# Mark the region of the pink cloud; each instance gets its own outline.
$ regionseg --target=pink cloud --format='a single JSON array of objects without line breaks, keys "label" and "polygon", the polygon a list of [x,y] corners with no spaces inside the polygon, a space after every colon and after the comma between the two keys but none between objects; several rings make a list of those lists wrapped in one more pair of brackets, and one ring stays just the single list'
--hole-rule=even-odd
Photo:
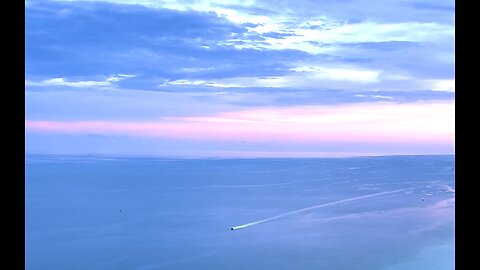
[{"label": "pink cloud", "polygon": [[444,102],[422,102],[399,104],[390,102],[380,103],[367,103],[346,105],[312,106],[302,106],[290,108],[273,107],[267,108],[235,111],[205,116],[177,117],[164,117],[157,121],[144,121],[140,122],[128,121],[39,121],[26,120],[25,125],[27,132],[45,132],[78,133],[166,138],[179,138],[195,140],[236,140],[290,142],[299,143],[340,142],[432,143],[453,144],[454,138],[454,102],[449,101]]}]

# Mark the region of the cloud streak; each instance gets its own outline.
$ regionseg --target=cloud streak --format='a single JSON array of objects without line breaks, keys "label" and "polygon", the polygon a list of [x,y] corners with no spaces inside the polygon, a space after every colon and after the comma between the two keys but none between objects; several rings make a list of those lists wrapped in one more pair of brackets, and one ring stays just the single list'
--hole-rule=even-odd
[{"label": "cloud streak", "polygon": [[157,121],[141,122],[107,121],[25,121],[26,132],[49,132],[115,135],[123,135],[141,137],[168,138],[177,138],[191,140],[221,140],[225,141],[236,140],[244,140],[262,142],[285,142],[301,144],[333,142],[365,142],[446,144],[451,145],[454,140],[454,102],[396,104],[385,102],[386,103],[356,104],[337,106],[303,106],[295,108],[274,108],[229,112],[208,116],[176,117],[165,117]]},{"label": "cloud streak", "polygon": [[118,74],[116,75],[112,75],[108,77],[102,81],[94,81],[90,80],[82,81],[68,81],[63,78],[53,78],[44,80],[39,82],[31,81],[25,81],[25,86],[63,86],[79,88],[88,87],[107,87],[111,86],[115,83],[125,79],[135,77],[134,75],[122,74]]},{"label": "cloud streak", "polygon": [[314,88],[330,86],[332,82],[340,82],[366,84],[378,82],[380,71],[374,70],[369,70],[353,67],[334,67],[312,66],[297,66],[290,69],[293,73],[280,76],[246,77],[241,77],[223,78],[205,81],[203,80],[174,80],[165,82],[160,86],[167,86],[171,85],[182,86],[203,86],[225,88],[237,88],[264,87],[283,88],[287,87]]},{"label": "cloud streak", "polygon": [[[275,30],[289,35],[281,38],[267,37],[262,42],[250,41],[245,41],[241,44],[230,43],[241,40],[230,40],[226,43],[231,44],[239,48],[255,48],[276,49],[280,50],[289,49],[293,49],[303,51],[311,54],[334,53],[337,51],[337,47],[330,45],[339,44],[377,42],[436,42],[453,38],[454,34],[453,28],[449,25],[443,25],[435,23],[403,22],[405,23],[386,23],[365,22],[353,24],[349,23],[332,24],[331,26],[318,29],[304,28],[300,25],[296,27],[286,27],[285,25],[271,26],[271,30]],[[263,24],[258,31],[255,27],[249,30],[256,32],[261,35],[265,27]]]}]

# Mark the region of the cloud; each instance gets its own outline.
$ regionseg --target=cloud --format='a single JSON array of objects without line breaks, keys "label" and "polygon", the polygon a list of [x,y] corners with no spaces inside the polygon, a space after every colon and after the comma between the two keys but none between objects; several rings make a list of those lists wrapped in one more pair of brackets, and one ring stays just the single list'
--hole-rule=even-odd
[{"label": "cloud", "polygon": [[[444,105],[454,99],[454,3],[425,0],[398,0],[375,2],[369,0],[311,1],[257,0],[247,1],[205,0],[199,1],[175,0],[35,1],[26,2],[25,54],[26,92],[26,106],[28,133],[64,136],[83,136],[84,132],[99,133],[108,137],[117,135],[170,142],[178,137],[182,142],[218,138],[219,143],[228,144],[228,140],[251,140],[261,142],[265,148],[252,148],[251,151],[269,151],[267,140],[276,140],[275,147],[282,148],[289,143],[297,147],[300,138],[309,144],[299,151],[308,151],[316,144],[316,151],[323,151],[332,145],[331,152],[337,152],[339,145],[349,150],[359,146],[347,134],[358,134],[358,140],[369,146],[358,152],[373,152],[390,147],[392,141],[398,141],[397,147],[407,140],[416,142],[414,149],[440,144],[446,145],[452,135],[450,123],[441,129],[438,119],[451,123],[451,106]],[[370,106],[372,111],[357,112],[355,108],[366,108]],[[438,116],[420,110],[420,104]],[[442,113],[432,104],[444,104]],[[331,138],[338,138],[339,144],[330,144]],[[365,116],[365,121],[355,118],[357,114]],[[381,119],[372,118],[376,112]],[[252,118],[251,113],[263,119]],[[428,134],[435,139],[428,141]]]},{"label": "cloud", "polygon": [[[276,31],[282,33],[289,34],[280,38],[270,37],[266,36],[264,41],[260,42],[246,40],[241,44],[235,44],[234,41],[239,41],[239,39],[232,39],[227,41],[226,44],[231,44],[239,48],[254,48],[277,49],[281,50],[286,49],[291,49],[300,50],[311,54],[334,53],[336,48],[335,44],[376,42],[436,42],[444,40],[452,39],[454,35],[454,30],[452,26],[433,23],[405,22],[401,23],[388,23],[366,22],[359,23],[331,22],[328,25],[321,28],[302,27],[302,24],[297,26],[281,25],[274,25],[267,28],[265,24],[249,30],[260,34],[266,31]],[[311,21],[306,23],[311,26]]]},{"label": "cloud", "polygon": [[431,80],[433,81],[429,81],[433,84],[432,90],[437,91],[455,92],[455,80]]},{"label": "cloud", "polygon": [[215,12],[237,23],[262,23],[270,17],[292,18],[316,18],[320,14],[339,19],[355,21],[366,18],[370,18],[379,21],[418,21],[429,22],[436,21],[453,22],[454,2],[447,0],[392,0],[372,3],[372,0],[334,0],[315,1],[307,0],[288,1],[280,0],[211,0],[189,1],[167,0],[77,0],[77,2],[103,2],[130,5],[141,5],[150,8],[163,9],[161,8],[183,11],[193,10],[205,12]]},{"label": "cloud", "polygon": [[307,79],[310,78],[326,79],[328,80],[353,81],[361,83],[376,82],[381,72],[377,70],[368,70],[364,68],[353,67],[349,68],[339,67],[333,67],[311,66],[298,66],[291,69],[295,72],[305,74]]},{"label": "cloud", "polygon": [[[114,74],[121,73],[142,74],[141,78],[122,82],[118,88],[139,88],[151,90],[162,84],[161,90],[189,86],[191,92],[196,86],[199,92],[207,88],[301,88],[312,91],[331,89],[408,91],[440,89],[433,81],[447,80],[453,77],[453,48],[454,29],[452,25],[442,21],[432,20],[428,22],[415,20],[393,21],[376,20],[367,16],[362,20],[349,20],[333,15],[329,4],[300,1],[292,5],[281,1],[273,5],[261,1],[247,2],[214,1],[79,1],[41,2],[26,9],[26,77],[57,78],[52,84],[67,84],[72,77],[89,77],[93,74]],[[325,7],[315,16],[301,16],[308,6]],[[107,83],[94,80],[85,84],[103,88]],[[290,12],[279,11],[275,6],[289,6]],[[55,15],[63,10],[69,10],[68,16],[59,17]],[[396,2],[389,5],[401,8],[412,8]],[[353,14],[351,10],[344,10],[344,14]],[[344,2],[334,3],[342,7]]]},{"label": "cloud", "polygon": [[[219,40],[223,40],[232,34],[246,32],[245,27],[234,24],[214,13],[205,13],[193,11],[180,11],[164,9],[151,9],[140,6],[115,5],[102,3],[54,2],[41,2],[26,9],[26,75],[32,74],[45,77],[55,75],[59,77],[86,76],[102,73],[113,74],[122,73],[166,75],[171,75],[171,70],[200,66],[206,62],[205,58],[214,60],[218,58],[212,52],[208,53],[205,47],[216,47]],[[65,9],[71,10],[68,16],[58,17],[57,13]],[[213,60],[209,66],[219,66]]]},{"label": "cloud", "polygon": [[370,95],[360,94],[356,94],[355,96],[363,98],[366,97],[377,99],[391,100],[395,99],[394,98],[390,96],[376,95]]},{"label": "cloud", "polygon": [[109,87],[113,85],[113,83],[118,82],[122,80],[127,78],[131,78],[135,77],[134,75],[122,74],[118,74],[116,75],[112,75],[108,77],[103,81],[93,81],[89,80],[85,81],[67,81],[63,78],[53,78],[41,81],[42,82],[28,81],[26,79],[25,84],[27,86],[59,86],[76,87],[80,88],[87,87]]},{"label": "cloud", "polygon": [[225,141],[234,140],[245,140],[261,142],[269,141],[302,144],[351,142],[366,143],[376,142],[391,143],[412,143],[453,145],[454,139],[454,103],[450,101],[442,102],[422,102],[399,104],[390,102],[357,104],[329,106],[301,106],[285,108],[277,107],[254,109],[226,112],[203,116],[164,117],[156,121],[140,121],[136,122],[116,121],[36,121],[26,120],[25,127],[28,132],[44,132],[123,135],[138,137],[171,138],[208,141],[217,140]]},{"label": "cloud", "polygon": [[167,116],[182,116],[211,115],[229,111],[239,111],[249,109],[274,106],[279,107],[310,105],[326,105],[333,106],[343,104],[378,102],[382,100],[375,97],[376,95],[389,96],[399,103],[409,103],[417,101],[450,101],[454,99],[454,93],[437,91],[367,91],[335,90],[307,90],[299,88],[274,88],[270,87],[258,88],[227,88],[195,86],[165,86],[161,89],[157,88],[148,89],[142,88],[127,88],[119,89],[117,85],[114,87],[100,87],[101,91],[93,87],[85,88],[42,86],[28,86],[25,95],[25,111],[27,119],[38,120],[67,121],[116,120],[150,121]]},{"label": "cloud", "polygon": [[[347,90],[354,92],[363,91],[416,91],[420,90],[429,91],[434,91],[455,92],[454,80],[437,79],[427,78],[417,78],[409,75],[399,74],[395,70],[389,71],[377,69],[370,69],[357,65],[334,64],[320,65],[311,62],[299,63],[292,63],[288,73],[276,76],[243,76],[222,78],[202,79],[187,79],[167,80],[158,86],[162,89],[167,89],[172,86],[181,87],[189,87],[193,89],[205,89],[209,88],[230,89],[230,90],[239,88],[250,89],[257,89],[262,88],[269,89],[273,93],[274,89],[302,89],[306,91]],[[389,95],[381,95],[377,94],[368,96],[380,99],[390,99]]]},{"label": "cloud", "polygon": [[314,18],[320,13],[337,19],[355,22],[365,20],[366,18],[381,22],[401,22],[408,21],[431,22],[436,21],[453,24],[453,17],[455,2],[448,0],[393,0],[377,2],[370,0],[326,0],[322,1],[300,0],[296,1],[272,0],[258,0],[254,3],[256,8],[262,8],[274,11],[278,14],[307,18]]},{"label": "cloud", "polygon": [[[435,21],[421,22],[416,20],[397,22],[385,22],[366,17],[364,21],[351,23],[347,20],[336,18],[326,13],[321,13],[314,17],[305,17],[300,13],[285,13],[271,12],[264,15],[252,14],[248,8],[254,7],[256,1],[249,1],[236,3],[231,1],[190,1],[186,2],[172,1],[145,1],[141,0],[133,1],[108,0],[99,2],[106,2],[127,5],[138,5],[159,10],[168,9],[182,11],[211,12],[235,25],[249,25],[246,31],[239,32],[235,37],[222,40],[217,44],[231,45],[237,48],[275,49],[279,50],[290,49],[299,50],[314,54],[334,52],[335,48],[324,44],[376,42],[434,42],[446,39],[453,39],[454,29],[453,25]],[[289,5],[290,9],[295,10],[295,7],[307,3],[301,0],[299,4]],[[267,9],[274,10],[276,6],[263,4]],[[264,38],[260,41],[250,38],[260,36]],[[383,8],[387,8],[399,4],[391,3]],[[234,9],[239,6],[245,9]],[[287,3],[279,3],[283,5]]]},{"label": "cloud", "polygon": [[291,73],[281,76],[244,77],[239,77],[212,79],[207,81],[203,80],[188,80],[184,79],[167,81],[159,86],[168,86],[172,85],[181,86],[203,86],[225,88],[249,88],[258,87],[281,88],[295,87],[307,89],[310,88],[329,88],[337,82],[342,81],[347,83],[351,82],[360,84],[377,82],[381,71],[372,70],[368,70],[356,67],[337,67],[315,66],[297,66],[290,69]]}]

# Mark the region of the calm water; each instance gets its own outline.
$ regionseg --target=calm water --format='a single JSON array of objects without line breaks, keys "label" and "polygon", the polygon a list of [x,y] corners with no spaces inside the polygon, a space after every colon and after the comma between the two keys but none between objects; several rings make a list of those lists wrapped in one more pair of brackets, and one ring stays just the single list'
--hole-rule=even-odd
[{"label": "calm water", "polygon": [[[281,269],[430,270],[454,269],[454,225],[455,207],[454,156],[416,156],[298,159],[180,159],[63,156],[26,156],[26,269]],[[229,228],[311,206],[408,187],[405,191],[352,201],[300,213],[243,229],[233,231]]]}]

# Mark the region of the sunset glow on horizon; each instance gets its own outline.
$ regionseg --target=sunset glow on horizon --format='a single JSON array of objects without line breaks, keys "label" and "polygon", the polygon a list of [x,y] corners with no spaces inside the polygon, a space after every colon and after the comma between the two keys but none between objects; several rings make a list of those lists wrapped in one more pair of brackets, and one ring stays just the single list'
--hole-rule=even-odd
[{"label": "sunset glow on horizon", "polygon": [[25,2],[26,24],[25,103],[26,107],[25,130],[26,153],[82,153],[119,154],[123,153],[188,156],[191,152],[205,157],[217,153],[242,153],[256,156],[260,153],[289,153],[293,156],[310,156],[309,152],[368,154],[454,154],[455,124],[454,5],[427,0],[422,4],[395,1],[375,4],[375,9],[362,0],[344,2],[281,1],[274,3],[262,0],[244,1],[213,0],[206,1],[83,0],[67,1],[33,0]]},{"label": "sunset glow on horizon", "polygon": [[49,132],[118,135],[122,135],[138,137],[173,138],[208,141],[213,140],[245,140],[261,142],[272,141],[305,144],[319,142],[376,142],[399,143],[428,143],[453,144],[454,138],[454,102],[448,101],[439,103],[425,102],[402,104],[387,103],[359,104],[354,104],[339,106],[306,106],[291,108],[274,108],[238,111],[221,113],[216,115],[192,117],[168,117],[154,121],[26,121],[26,129],[30,132]]}]

